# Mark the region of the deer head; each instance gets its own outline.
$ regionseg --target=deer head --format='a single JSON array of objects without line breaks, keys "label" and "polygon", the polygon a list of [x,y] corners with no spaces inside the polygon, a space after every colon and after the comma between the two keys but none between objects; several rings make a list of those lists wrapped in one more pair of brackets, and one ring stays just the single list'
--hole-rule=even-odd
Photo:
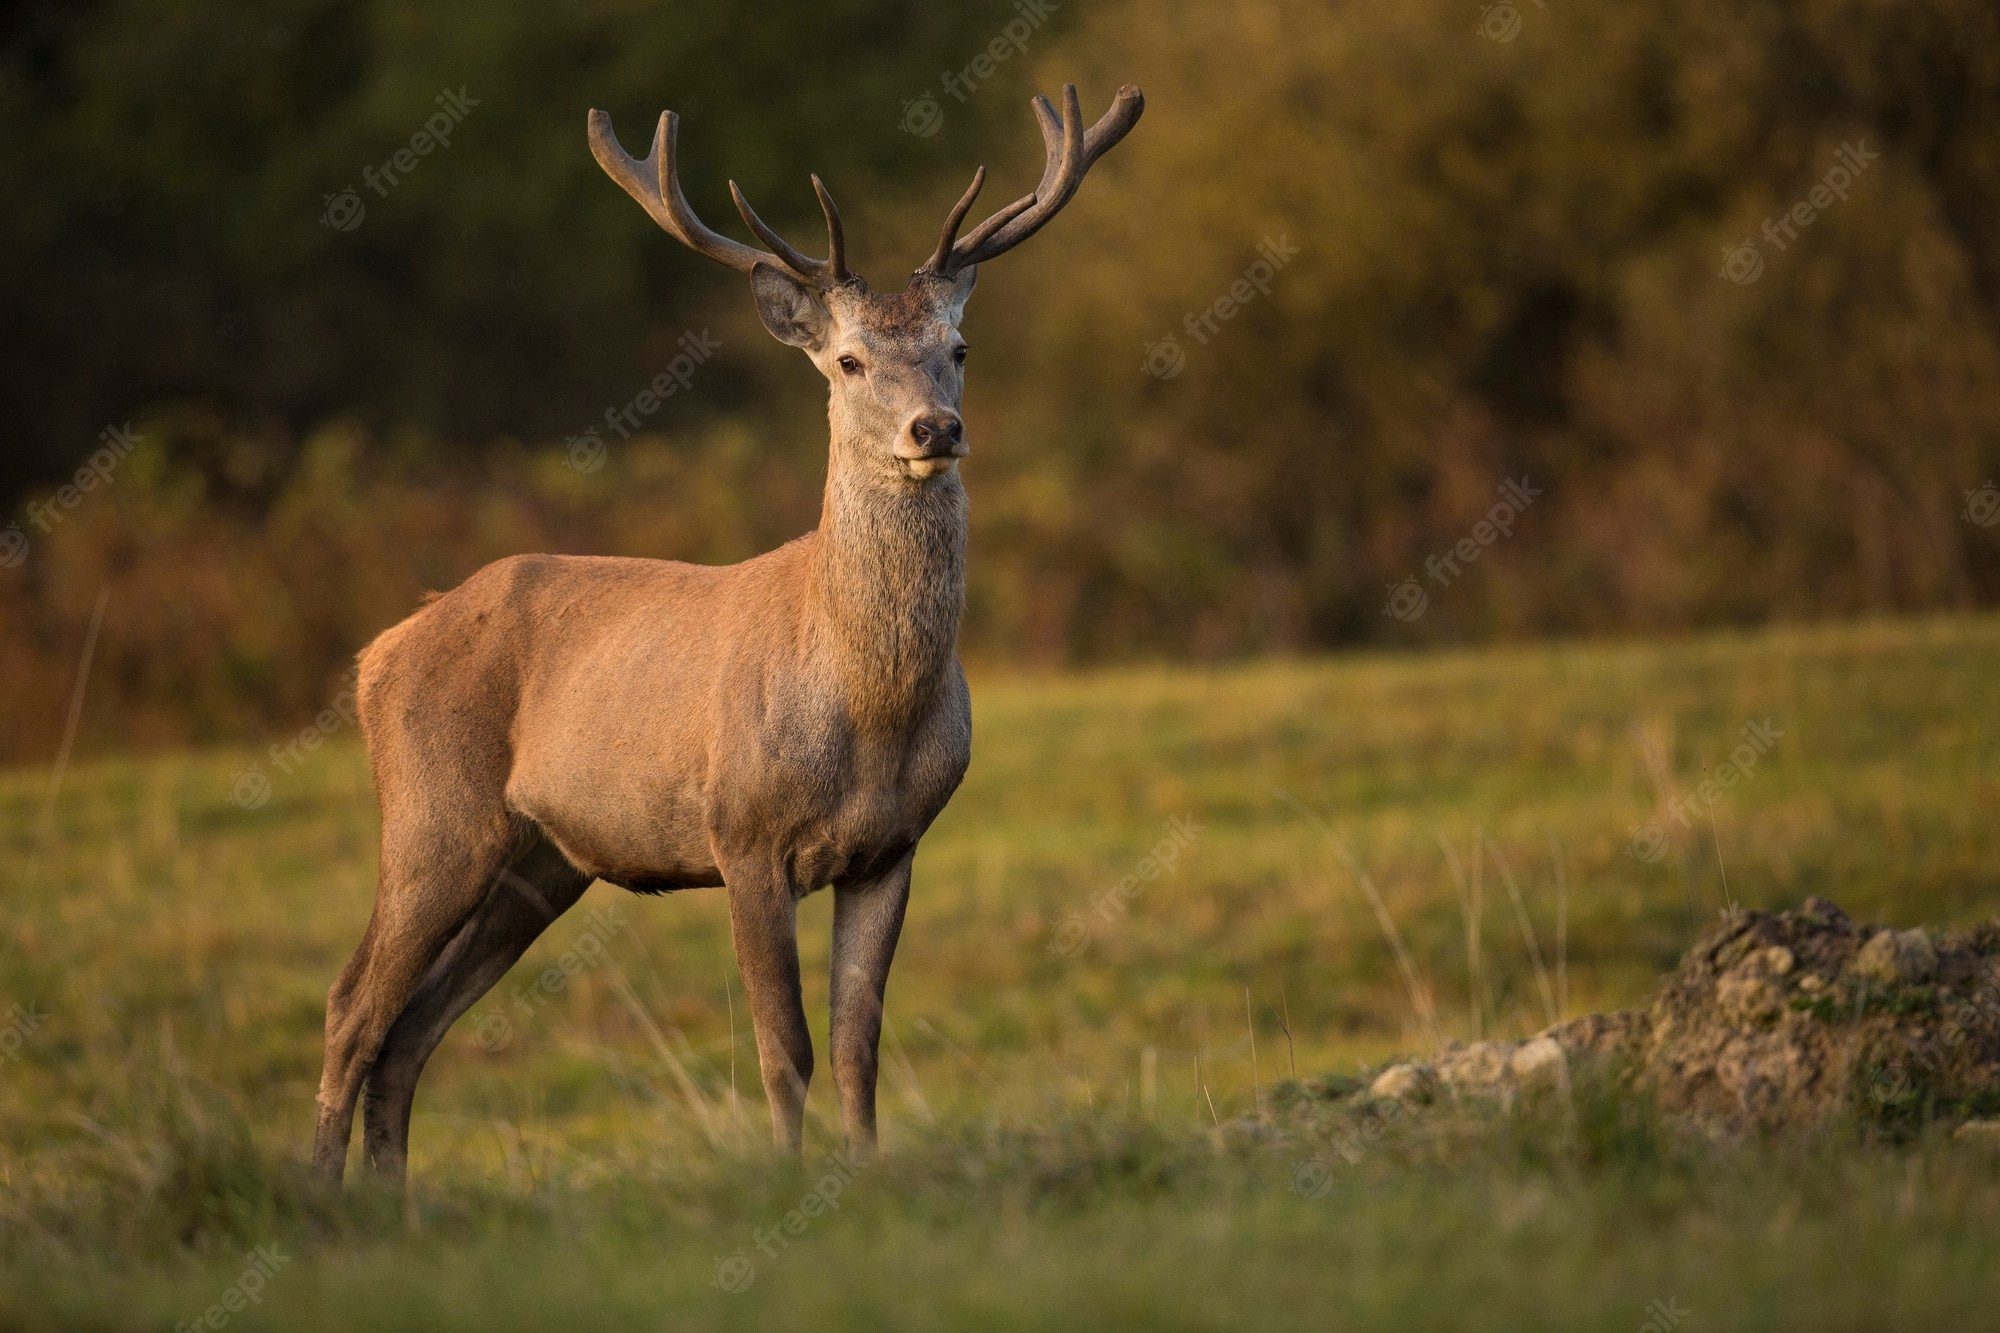
[{"label": "deer head", "polygon": [[706,227],[693,211],[678,182],[678,115],[663,112],[647,159],[633,160],[619,145],[606,112],[589,112],[589,138],[595,160],[669,233],[692,250],[749,275],[759,318],[775,338],[804,350],[828,381],[834,442],[855,453],[849,461],[891,477],[921,482],[949,472],[968,451],[960,410],[967,345],[958,328],[980,264],[1010,250],[1040,229],[1073,198],[1091,164],[1129,133],[1143,111],[1143,94],[1133,85],[1122,87],[1107,113],[1085,129],[1074,85],[1065,87],[1061,114],[1042,96],[1031,101],[1044,141],[1046,164],[1038,185],[961,236],[959,232],[985,181],[983,165],[945,220],[938,246],[899,293],[877,293],[847,266],[841,217],[827,189],[815,174],[811,179],[828,227],[828,256],[816,260],[794,248],[759,218],[733,180],[729,188],[738,212],[766,249],[741,244]]}]

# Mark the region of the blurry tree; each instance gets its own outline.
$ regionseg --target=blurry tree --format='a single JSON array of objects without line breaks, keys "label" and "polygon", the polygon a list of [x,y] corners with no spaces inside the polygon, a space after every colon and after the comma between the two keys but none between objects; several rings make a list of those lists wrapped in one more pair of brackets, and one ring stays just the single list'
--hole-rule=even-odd
[{"label": "blurry tree", "polygon": [[[1003,567],[983,584],[983,635],[1065,656],[1306,647],[1362,639],[1691,624],[1962,604],[2000,592],[2000,540],[1962,517],[1967,494],[2000,471],[2000,12],[1978,0],[1782,5],[1696,0],[1662,9],[1601,2],[1481,7],[1449,0],[1382,6],[1285,0],[1230,6],[1107,4],[1038,70],[1104,87],[1129,76],[1148,89],[1148,121],[1061,221],[1063,256],[996,276],[1007,293],[978,307],[1022,366],[976,386],[1006,401],[1019,447],[983,461],[978,514]],[[1498,482],[1528,476],[1545,495],[1459,576],[1425,574],[1493,505]],[[1216,314],[1274,240],[1298,251],[1250,300]],[[1410,576],[1428,593],[1421,619],[1385,617],[1385,590]],[[1724,276],[1747,239],[1757,255],[1752,280]]]},{"label": "blurry tree", "polygon": [[[1987,0],[1692,0],[1662,9],[1607,0],[1041,4],[497,5],[274,2],[264,7],[105,1],[17,7],[0,24],[0,167],[18,187],[1,219],[0,303],[14,345],[0,361],[0,494],[64,477],[106,424],[137,416],[149,437],[130,473],[0,578],[0,667],[28,700],[0,753],[46,750],[97,589],[117,588],[104,645],[127,732],[144,739],[254,731],[312,712],[367,634],[493,555],[534,547],[733,560],[811,523],[821,474],[820,383],[755,325],[740,280],[664,239],[589,160],[582,112],[605,105],[636,153],[662,105],[682,110],[688,190],[711,223],[728,227],[728,176],[801,242],[816,236],[806,170],[822,172],[842,202],[861,269],[886,287],[917,261],[976,161],[992,166],[991,203],[1029,187],[1041,161],[1024,94],[1075,80],[1094,114],[1121,81],[1146,88],[1148,117],[1041,239],[991,266],[971,307],[974,546],[968,649],[976,657],[1062,661],[1642,629],[1992,604],[2000,592],[2000,117],[2000,12]],[[587,476],[563,466],[564,443],[634,397],[694,330],[723,342],[697,379]],[[454,90],[476,100],[451,138],[380,194],[367,181]],[[1479,525],[1510,478],[1539,492],[1500,535]],[[364,213],[327,212],[350,187]]]},{"label": "blurry tree", "polygon": [[[733,223],[724,182],[733,175],[775,222],[816,221],[806,172],[816,169],[849,199],[934,168],[902,126],[902,103],[936,86],[940,68],[978,51],[1013,13],[1004,3],[938,5],[861,0],[752,5],[583,0],[557,5],[371,0],[100,0],[42,2],[0,17],[0,170],[17,186],[0,219],[0,305],[16,344],[0,362],[0,495],[65,473],[103,426],[165,401],[214,408],[233,425],[262,433],[282,464],[293,441],[336,413],[416,433],[449,449],[495,436],[558,437],[630,397],[677,335],[702,323],[719,297],[741,306],[740,284],[668,245],[594,165],[584,139],[585,110],[602,105],[640,155],[662,107],[683,113],[686,186],[716,224]],[[460,90],[471,104],[448,138],[397,173],[391,159]],[[731,363],[712,379],[710,400],[728,408],[747,388]]]}]

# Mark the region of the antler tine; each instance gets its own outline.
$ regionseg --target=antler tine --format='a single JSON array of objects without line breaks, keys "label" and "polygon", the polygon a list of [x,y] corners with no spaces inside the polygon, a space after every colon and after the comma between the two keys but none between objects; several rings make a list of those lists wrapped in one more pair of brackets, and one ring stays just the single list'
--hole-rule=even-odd
[{"label": "antler tine", "polygon": [[[1073,197],[1092,163],[1127,135],[1143,113],[1144,95],[1135,85],[1122,86],[1111,107],[1087,131],[1083,129],[1076,87],[1065,85],[1060,118],[1046,98],[1038,96],[1031,101],[1043,139],[1047,161],[1037,189],[1002,208],[926,264],[925,269],[948,276],[993,258],[1021,243],[1045,225]],[[954,233],[962,215],[947,227]],[[969,208],[970,196],[959,207]]]},{"label": "antler tine", "polygon": [[811,175],[811,181],[820,204],[827,224],[829,254],[826,263],[829,276],[836,282],[850,281],[854,275],[848,270],[845,257],[844,232],[839,212],[827,188],[816,173]]},{"label": "antler tine", "polygon": [[839,241],[838,220],[823,186],[814,181],[828,215],[833,252],[827,261],[814,261],[789,245],[758,218],[732,180],[729,189],[746,223],[771,249],[763,250],[737,242],[705,226],[688,203],[678,180],[678,114],[668,111],[661,113],[648,157],[643,162],[630,157],[619,144],[608,113],[593,109],[588,115],[588,136],[593,155],[605,172],[632,196],[664,230],[698,253],[746,274],[760,261],[782,266],[817,287],[849,279]]},{"label": "antler tine", "polygon": [[1065,85],[1063,92],[1063,105],[1060,118],[1045,96],[1037,94],[1031,102],[1042,135],[1047,159],[1043,175],[1035,191],[1038,198],[1047,198],[1049,189],[1060,175],[1067,176],[1071,169],[1073,143],[1080,154],[1083,127],[1077,89],[1074,85]]},{"label": "antler tine", "polygon": [[[1030,101],[1043,136],[1047,158],[1044,173],[1035,190],[986,220],[961,245],[967,253],[981,253],[1002,229],[1032,208],[1045,221],[1066,203],[1080,183],[1084,165],[1082,158],[1084,137],[1081,132],[1081,113],[1074,85],[1065,85],[1063,114],[1060,121],[1045,97],[1037,95]],[[999,254],[1004,247],[995,246],[987,257]],[[1028,232],[1042,225],[1037,221]]]},{"label": "antler tine", "polygon": [[977,168],[969,187],[947,216],[941,234],[939,244],[929,259],[920,267],[919,271],[941,271],[953,248],[959,228],[981,190],[986,179],[986,167],[982,165]]},{"label": "antler tine", "polygon": [[822,261],[815,261],[793,247],[759,218],[734,180],[729,181],[730,193],[738,211],[747,226],[772,250],[783,265],[800,276],[817,281],[822,277]]}]

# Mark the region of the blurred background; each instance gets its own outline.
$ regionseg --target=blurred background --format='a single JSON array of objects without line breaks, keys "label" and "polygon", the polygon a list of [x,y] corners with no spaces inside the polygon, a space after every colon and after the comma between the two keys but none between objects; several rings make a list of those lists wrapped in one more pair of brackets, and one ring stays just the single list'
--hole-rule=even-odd
[{"label": "blurred background", "polygon": [[734,233],[727,178],[799,242],[818,243],[807,172],[823,175],[846,212],[852,257],[878,288],[899,286],[979,162],[995,203],[1031,187],[1042,157],[1026,98],[1074,80],[1092,118],[1127,80],[1146,89],[1148,114],[1050,230],[985,270],[969,316],[974,546],[965,654],[976,667],[1230,658],[1342,647],[1594,635],[1993,605],[2000,579],[2000,14],[1988,0],[1689,0],[1666,8],[1590,0],[1173,3],[1101,0],[904,4],[835,0],[705,9],[609,0],[546,5],[77,0],[12,5],[0,22],[0,171],[17,184],[0,219],[7,356],[0,358],[0,761],[33,762],[57,751],[85,642],[95,642],[86,749],[239,740],[294,728],[340,696],[354,652],[416,602],[502,554],[539,549],[733,561],[778,544],[816,521],[825,450],[822,381],[757,326],[743,279],[682,250],[597,169],[584,142],[585,109],[605,107],[636,155],[662,107],[683,113],[684,184],[709,223]]}]

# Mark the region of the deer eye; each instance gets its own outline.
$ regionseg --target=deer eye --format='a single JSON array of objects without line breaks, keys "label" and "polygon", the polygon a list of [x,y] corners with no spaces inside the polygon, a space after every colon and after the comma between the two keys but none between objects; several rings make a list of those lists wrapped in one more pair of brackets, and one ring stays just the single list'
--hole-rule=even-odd
[{"label": "deer eye", "polygon": [[854,357],[850,355],[843,355],[838,358],[837,364],[846,375],[857,375],[862,371],[861,363]]},{"label": "deer eye", "polygon": [[956,364],[963,366],[967,359],[969,348],[965,345],[960,345],[953,350],[953,359]]}]

